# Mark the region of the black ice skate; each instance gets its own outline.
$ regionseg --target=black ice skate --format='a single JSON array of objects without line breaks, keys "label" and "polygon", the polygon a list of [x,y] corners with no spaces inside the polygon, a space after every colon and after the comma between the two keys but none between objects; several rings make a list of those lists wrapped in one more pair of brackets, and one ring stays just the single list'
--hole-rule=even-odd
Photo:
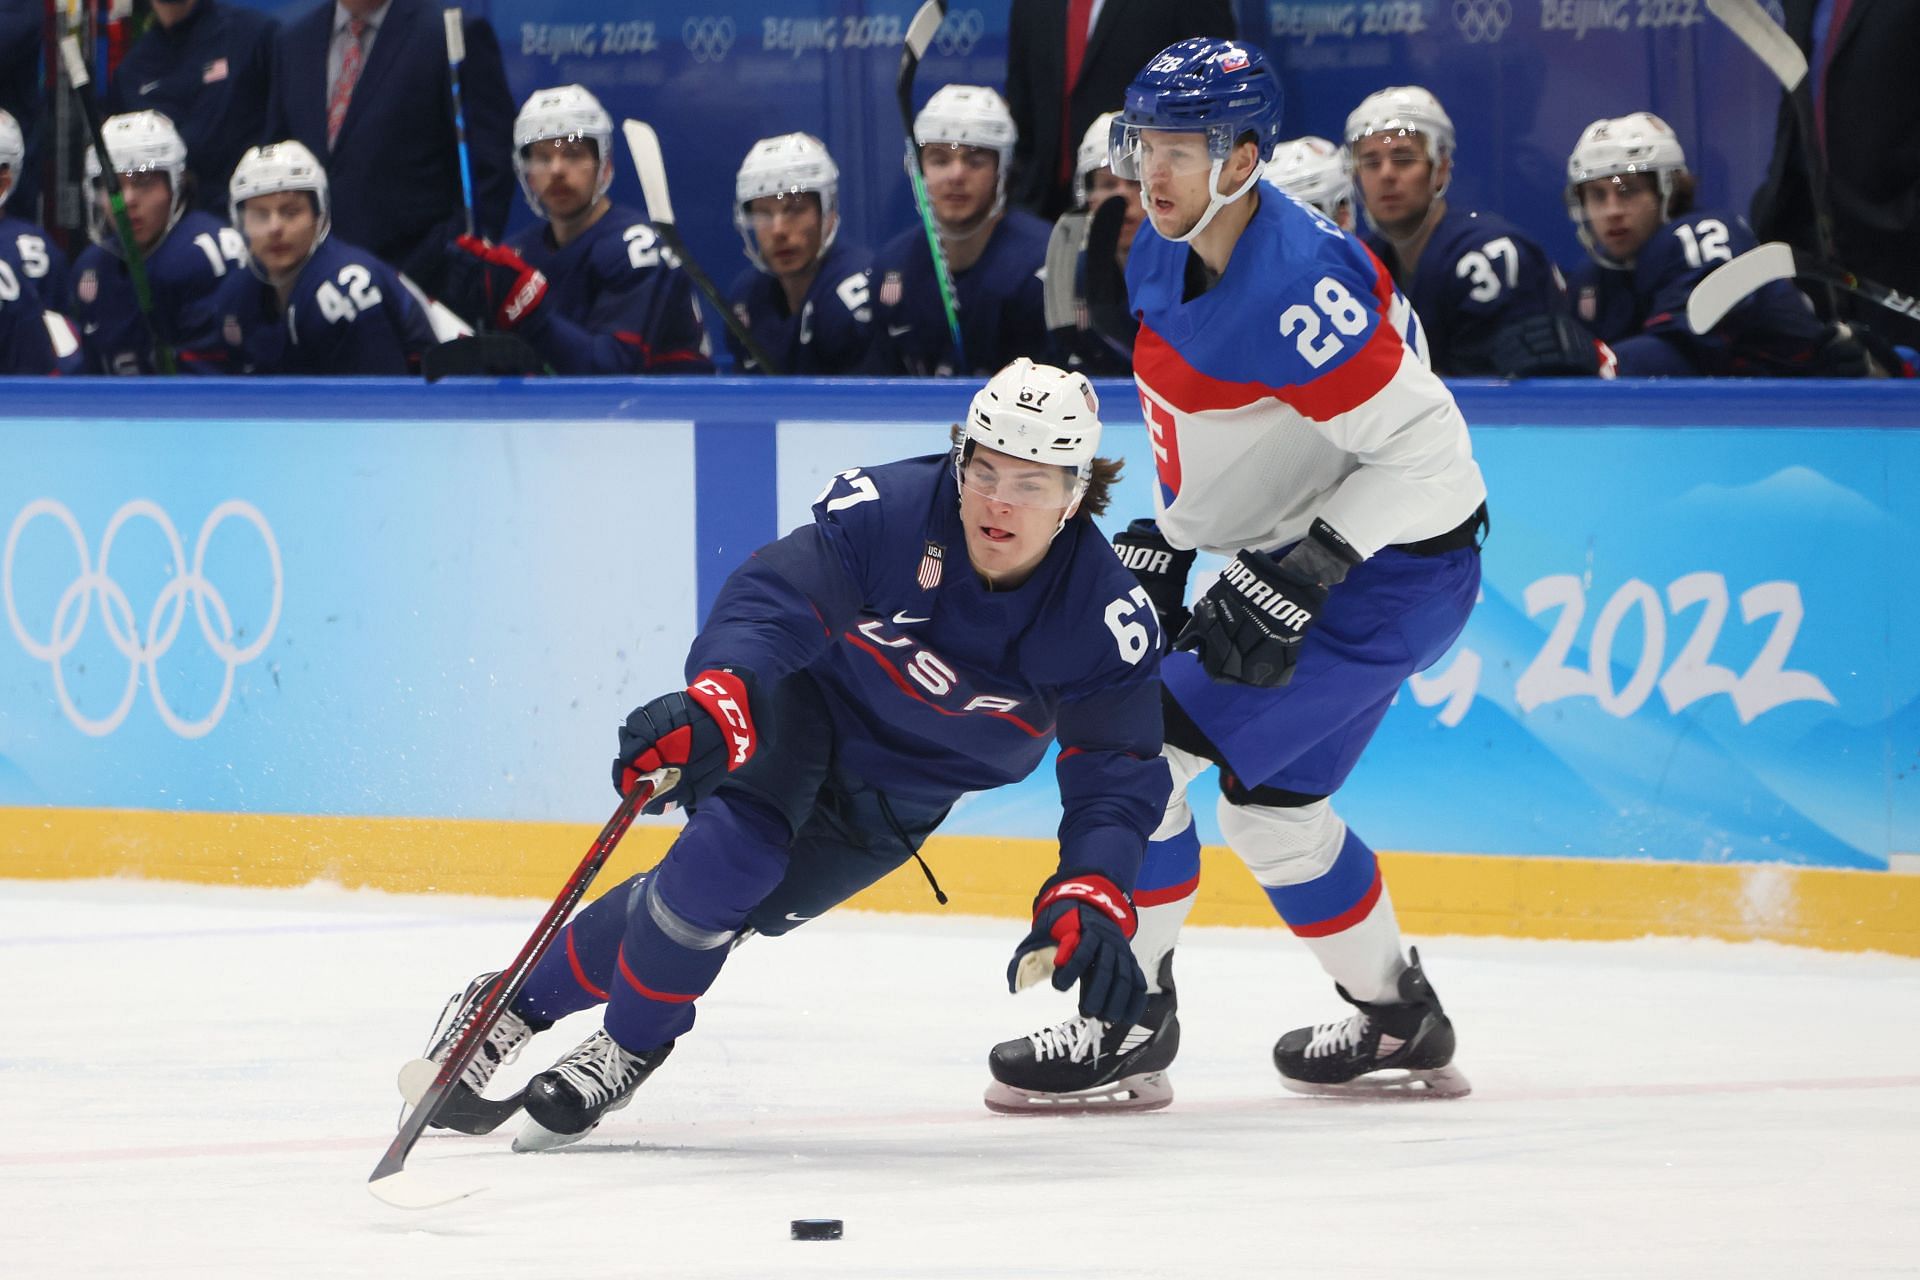
[{"label": "black ice skate", "polygon": [[987,1108],[1005,1114],[1030,1114],[1043,1112],[1144,1111],[1169,1106],[1174,1094],[1165,1073],[1179,1050],[1179,1029],[1169,953],[1160,966],[1160,992],[1149,996],[1140,1024],[1121,1027],[1088,1017],[1075,1017],[1027,1036],[996,1045],[988,1057],[993,1081],[984,1095]]},{"label": "black ice skate", "polygon": [[[520,1090],[505,1099],[488,1099],[480,1094],[499,1067],[511,1062],[532,1037],[552,1024],[531,1022],[509,1009],[502,1011],[487,1037],[436,1110],[431,1126],[471,1134],[488,1134],[518,1111],[522,1102]],[[399,1088],[409,1105],[417,1105],[433,1083],[452,1048],[474,1018],[499,979],[498,972],[480,975],[462,992],[449,999],[434,1029],[425,1057],[408,1062],[400,1071]]]},{"label": "black ice skate", "polygon": [[1470,1082],[1451,1064],[1455,1049],[1454,1029],[1420,967],[1417,949],[1412,949],[1410,965],[1399,978],[1399,1003],[1368,1003],[1355,1000],[1342,988],[1335,986],[1341,997],[1361,1011],[1345,1020],[1289,1031],[1276,1044],[1272,1053],[1284,1087],[1295,1092],[1321,1096],[1459,1097],[1471,1092]]},{"label": "black ice skate", "polygon": [[518,1152],[547,1150],[577,1142],[593,1130],[605,1114],[626,1106],[636,1090],[671,1053],[674,1041],[637,1055],[626,1051],[601,1028],[552,1067],[531,1079],[523,1098],[527,1117],[512,1146]]}]

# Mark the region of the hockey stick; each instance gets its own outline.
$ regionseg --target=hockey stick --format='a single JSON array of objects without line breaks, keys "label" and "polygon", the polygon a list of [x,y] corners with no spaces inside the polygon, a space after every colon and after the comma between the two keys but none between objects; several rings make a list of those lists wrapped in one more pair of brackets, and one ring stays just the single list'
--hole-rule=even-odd
[{"label": "hockey stick", "polygon": [[484,1188],[440,1188],[409,1175],[404,1162],[443,1100],[479,1051],[499,1017],[523,989],[532,971],[644,805],[659,791],[671,789],[678,782],[679,770],[668,768],[643,778],[622,800],[510,966],[498,980],[463,1033],[457,1039],[419,1103],[406,1118],[393,1141],[369,1178],[369,1190],[379,1199],[397,1208],[425,1209],[465,1198]]},{"label": "hockey stick", "polygon": [[1061,215],[1052,228],[1046,250],[1043,300],[1045,323],[1050,332],[1073,331],[1083,327],[1084,303],[1076,286],[1080,256],[1085,247],[1090,216],[1087,212],[1071,211]]},{"label": "hockey stick", "polygon": [[[1807,59],[1798,46],[1755,0],[1706,0],[1708,9],[1776,76],[1790,102],[1805,161],[1810,201],[1813,209],[1815,239],[1820,257],[1831,263],[1840,259],[1834,237],[1824,154],[1815,130]],[[1824,290],[1833,319],[1839,320],[1839,298],[1830,283]]]},{"label": "hockey stick", "polygon": [[476,236],[476,223],[471,164],[462,99],[462,68],[465,56],[462,10],[456,6],[443,9],[443,18],[459,169],[462,188],[466,235]]},{"label": "hockey stick", "polygon": [[1697,284],[1687,300],[1688,325],[1697,333],[1708,332],[1745,298],[1771,282],[1807,278],[1847,291],[1901,315],[1920,321],[1920,298],[1863,279],[1840,266],[1823,261],[1782,241],[1763,244],[1718,267]]},{"label": "hockey stick", "polygon": [[913,86],[919,64],[946,16],[946,0],[925,0],[915,14],[906,33],[897,82],[897,97],[905,135],[905,163],[914,200],[928,244],[948,329],[955,348],[957,370],[963,374],[969,371],[958,313],[959,305],[946,255],[934,217],[921,166],[918,144],[914,132]]},{"label": "hockey stick", "polygon": [[708,275],[688,251],[677,229],[663,158],[656,133],[648,123],[635,119],[623,121],[623,132],[642,187],[649,222],[703,296],[716,309],[728,331],[763,372],[777,376],[783,374],[722,297]]},{"label": "hockey stick", "polygon": [[[176,374],[177,366],[171,346],[163,340],[154,316],[152,294],[144,257],[134,237],[117,171],[106,146],[98,106],[87,91],[92,82],[75,35],[70,32],[62,37],[60,48],[73,95],[79,102],[92,147],[99,162],[114,227],[126,259],[138,309],[153,345],[156,364],[162,374]],[[92,199],[92,192],[83,192],[85,199]]]}]

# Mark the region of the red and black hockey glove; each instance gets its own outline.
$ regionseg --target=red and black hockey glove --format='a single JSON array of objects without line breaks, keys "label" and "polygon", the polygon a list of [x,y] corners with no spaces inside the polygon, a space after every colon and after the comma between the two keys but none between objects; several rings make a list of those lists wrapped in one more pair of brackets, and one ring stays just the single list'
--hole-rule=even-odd
[{"label": "red and black hockey glove", "polygon": [[677,768],[681,774],[673,786],[653,796],[642,812],[660,814],[680,805],[692,806],[712,793],[726,775],[751,760],[758,745],[750,705],[753,676],[743,669],[704,670],[685,690],[663,695],[634,710],[619,731],[619,755],[613,763],[612,774],[615,788],[624,796],[644,777],[666,767]]},{"label": "red and black hockey glove", "polygon": [[499,328],[510,331],[523,322],[541,303],[546,295],[548,284],[545,275],[530,265],[511,247],[495,244],[471,235],[461,235],[453,242],[456,247],[478,261],[483,279],[486,305],[493,310],[495,322]]},{"label": "red and black hockey glove", "polygon": [[1129,945],[1137,927],[1137,916],[1130,898],[1103,874],[1063,871],[1048,879],[1034,901],[1033,927],[1019,945],[1007,972],[1010,990],[1017,992],[1050,974],[1053,987],[1064,992],[1076,982],[1080,983],[1079,1013],[1120,1026],[1138,1022],[1144,1011],[1148,983]]}]

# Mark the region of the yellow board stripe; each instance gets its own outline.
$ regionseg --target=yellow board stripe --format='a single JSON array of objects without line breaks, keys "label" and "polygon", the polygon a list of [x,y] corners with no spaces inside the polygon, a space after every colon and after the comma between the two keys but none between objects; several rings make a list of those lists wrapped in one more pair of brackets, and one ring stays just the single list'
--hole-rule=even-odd
[{"label": "yellow board stripe", "polygon": [[[1381,859],[1397,913],[1408,933],[1613,940],[1658,935],[1770,941],[1836,950],[1875,950],[1920,957],[1920,876],[1762,864],[1722,865],[1456,854],[1382,853]],[[583,855],[596,829],[575,824],[0,807],[0,879],[64,879],[125,876],[214,884],[290,886],[319,881],[385,890],[551,899]],[[1057,847],[1045,840],[936,835],[923,850],[958,913],[1025,918],[1034,889],[1053,870]],[[1207,848],[1194,923],[1278,928],[1277,918],[1263,894],[1230,850]],[[909,863],[848,903],[875,912],[940,911],[919,869]],[[608,888],[663,857],[677,827],[645,824],[631,829],[597,883]]]}]

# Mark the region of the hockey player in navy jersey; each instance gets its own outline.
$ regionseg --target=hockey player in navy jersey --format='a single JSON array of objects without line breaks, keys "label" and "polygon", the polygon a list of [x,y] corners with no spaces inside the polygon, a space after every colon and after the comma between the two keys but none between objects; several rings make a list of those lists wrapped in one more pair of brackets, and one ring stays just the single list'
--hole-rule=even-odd
[{"label": "hockey player in navy jersey", "polygon": [[324,167],[301,142],[286,141],[248,149],[237,163],[230,180],[230,217],[246,238],[249,254],[246,272],[230,273],[217,298],[223,341],[230,347],[229,362],[238,372],[290,375],[403,375],[418,371],[421,354],[436,342],[424,308],[395,270],[370,253],[330,236],[330,191]]},{"label": "hockey player in navy jersey", "polygon": [[38,225],[7,212],[8,199],[12,195],[25,155],[24,139],[19,126],[10,113],[0,109],[0,261],[9,265],[20,280],[32,283],[44,305],[54,308],[65,307],[68,296],[69,264],[65,253]]},{"label": "hockey player in navy jersey", "polygon": [[966,363],[955,350],[924,229],[919,224],[890,241],[877,256],[873,273],[877,283],[874,340],[865,371],[883,375],[984,375],[1021,356],[1044,360],[1049,348],[1041,277],[1050,226],[1029,212],[1007,208],[1005,190],[1017,131],[1005,101],[991,87],[948,84],[937,91],[915,118],[914,138],[936,225],[952,277]]},{"label": "hockey player in navy jersey", "polygon": [[[664,767],[679,773],[653,801],[686,804],[692,816],[661,864],[602,896],[565,927],[461,1081],[479,1090],[497,1065],[536,1032],[572,1012],[605,1003],[604,1027],[528,1085],[518,1150],[575,1142],[628,1097],[694,1025],[696,1006],[740,937],[789,933],[907,861],[962,795],[1026,778],[1058,741],[1059,865],[1036,895],[1032,928],[1016,947],[1007,978],[1014,989],[1046,977],[1093,1018],[1128,1023],[1143,1017],[1146,983],[1128,947],[1135,915],[1128,892],[1168,792],[1156,672],[1159,638],[1151,601],[1092,524],[1118,466],[1098,458],[1097,400],[1085,377],[1020,360],[994,376],[974,397],[950,451],[838,474],[815,503],[812,521],[754,554],[727,582],[685,660],[689,688],[656,698],[628,716],[612,772],[622,793]],[[495,975],[487,975],[449,1003],[431,1053],[442,1058]]]},{"label": "hockey player in navy jersey", "polygon": [[1345,231],[1357,231],[1351,158],[1345,149],[1324,138],[1309,135],[1283,142],[1276,147],[1262,174],[1263,181],[1311,206]]},{"label": "hockey player in navy jersey", "polygon": [[1677,135],[1660,117],[1642,111],[1622,118],[1596,120],[1585,129],[1568,159],[1566,204],[1593,261],[1575,274],[1572,287],[1580,317],[1614,350],[1622,376],[1783,375],[1864,376],[1869,370],[1865,349],[1850,334],[1816,316],[1808,299],[1790,282],[1775,280],[1746,298],[1706,335],[1692,333],[1685,310],[1692,288],[1714,268],[1757,246],[1755,235],[1739,215],[1693,209],[1694,182]]},{"label": "hockey player in navy jersey", "polygon": [[[1080,256],[1075,279],[1078,321],[1074,327],[1059,326],[1051,335],[1056,357],[1067,367],[1098,377],[1130,377],[1133,325],[1125,310],[1124,270],[1131,246],[1145,215],[1138,183],[1112,173],[1107,139],[1117,112],[1106,112],[1091,122],[1078,147],[1073,183],[1074,211],[1062,216],[1095,218],[1113,202],[1118,202],[1118,223],[1113,227],[1111,251],[1090,242]],[[1086,233],[1092,240],[1091,224]]]},{"label": "hockey player in navy jersey", "polygon": [[141,313],[129,265],[113,225],[95,151],[87,151],[89,230],[94,243],[80,254],[73,267],[71,316],[79,327],[89,372],[110,374],[152,374],[161,368],[153,336],[173,350],[180,373],[226,373],[225,349],[220,339],[215,294],[228,275],[244,269],[245,249],[239,233],[203,211],[187,207],[185,146],[171,122],[159,112],[144,111],[110,117],[102,127],[103,140],[118,174],[133,233],[151,289],[153,333]]},{"label": "hockey player in navy jersey", "polygon": [[[865,359],[872,339],[871,254],[839,238],[838,169],[823,143],[803,132],[757,140],[736,175],[734,220],[752,269],[739,274],[728,295],[735,314],[783,374],[829,375],[855,372]],[[763,372],[731,335],[728,342],[737,368],[748,373]]]},{"label": "hockey player in navy jersey", "polygon": [[468,235],[456,240],[445,301],[475,321],[518,334],[560,374],[711,373],[704,329],[689,280],[642,217],[606,196],[613,179],[612,119],[592,93],[577,84],[539,90],[527,99],[513,125],[514,164],[526,199],[542,221],[499,245]]},{"label": "hockey player in navy jersey", "polygon": [[47,323],[47,312],[33,283],[23,280],[6,260],[0,258],[0,375],[46,375],[58,372],[53,344],[53,334]]},{"label": "hockey player in navy jersey", "polygon": [[1370,94],[1348,117],[1345,138],[1362,193],[1368,230],[1361,235],[1409,297],[1424,331],[1433,369],[1446,376],[1612,375],[1610,353],[1577,321],[1557,267],[1535,242],[1498,215],[1453,208],[1446,199],[1455,164],[1453,124],[1440,104],[1424,87],[1400,86]]},{"label": "hockey player in navy jersey", "polygon": [[[1479,585],[1485,490],[1459,407],[1422,358],[1413,311],[1371,252],[1320,214],[1258,182],[1281,126],[1281,90],[1257,46],[1210,38],[1179,42],[1154,59],[1129,87],[1114,138],[1114,169],[1143,179],[1149,224],[1136,238],[1127,270],[1131,304],[1141,323],[1133,364],[1157,464],[1156,520],[1137,520],[1114,540],[1177,641],[1162,665],[1167,756],[1175,788],[1138,880],[1135,952],[1156,996],[1137,1025],[1088,1026],[1082,1017],[993,1049],[988,1105],[1003,1110],[1155,1106],[1172,1096],[1163,1076],[1178,1044],[1171,953],[1197,887],[1200,861],[1187,790],[1210,763],[1220,765],[1219,827],[1288,926],[1307,944],[1354,1014],[1280,1036],[1272,1057],[1287,1088],[1313,1093],[1364,1092],[1394,1085],[1458,1094],[1468,1087],[1453,1065],[1454,1032],[1414,952],[1406,954],[1373,850],[1330,807],[1403,680],[1441,658],[1464,627]],[[1186,578],[1198,548],[1229,557],[1227,568],[1188,609]]]}]

